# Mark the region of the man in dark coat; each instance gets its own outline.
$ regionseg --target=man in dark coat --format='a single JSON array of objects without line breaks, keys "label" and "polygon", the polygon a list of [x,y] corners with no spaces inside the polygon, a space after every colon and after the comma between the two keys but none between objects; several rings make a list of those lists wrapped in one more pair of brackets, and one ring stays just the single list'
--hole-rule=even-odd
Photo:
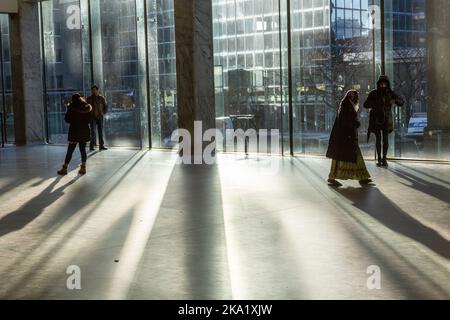
[{"label": "man in dark coat", "polygon": [[[370,109],[370,116],[368,132],[368,141],[372,132],[376,137],[377,161],[377,165],[380,166],[387,167],[387,157],[389,146],[389,134],[393,132],[394,128],[393,122],[392,109],[393,105],[404,106],[404,100],[395,93],[391,88],[391,84],[387,76],[381,76],[377,83],[377,89],[370,92],[367,99],[364,104],[365,109]],[[382,148],[383,150],[383,154],[381,154]]]},{"label": "man in dark coat", "polygon": [[100,95],[98,86],[94,85],[92,88],[92,96],[88,97],[87,102],[92,106],[93,110],[93,119],[91,123],[91,135],[90,150],[93,151],[96,145],[96,128],[97,128],[99,139],[99,143],[100,151],[106,150],[103,134],[104,120],[104,116],[108,111],[106,100],[103,96]]}]

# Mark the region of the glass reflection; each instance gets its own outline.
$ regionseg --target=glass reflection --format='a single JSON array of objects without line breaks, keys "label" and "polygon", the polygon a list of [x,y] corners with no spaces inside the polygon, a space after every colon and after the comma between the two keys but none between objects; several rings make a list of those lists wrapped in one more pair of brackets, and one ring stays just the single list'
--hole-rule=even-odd
[{"label": "glass reflection", "polygon": [[[437,15],[437,3],[445,9],[448,3],[441,0],[385,0],[385,12],[381,12],[380,0],[309,0],[291,1],[291,34],[287,35],[287,0],[213,0],[213,16],[216,110],[218,128],[253,128],[281,129],[284,149],[289,145],[287,101],[288,69],[292,70],[293,129],[294,153],[324,155],[339,101],[348,89],[358,89],[363,101],[382,71],[382,62],[394,88],[407,102],[404,108],[394,107],[395,131],[391,143],[391,157],[438,159],[449,159],[447,93],[436,80],[445,77],[445,68],[436,68],[431,51],[449,36],[436,37],[436,30],[446,27],[446,17]],[[177,127],[176,65],[172,0],[81,0],[61,1],[51,0],[42,2],[42,11],[49,133],[50,143],[65,142],[66,125],[62,120],[66,99],[75,91],[87,92],[93,82],[99,84],[111,107],[105,131],[109,145],[143,147],[151,146],[171,148],[170,135]],[[368,113],[361,110],[360,144],[365,157],[374,157],[374,140],[367,142]],[[2,33],[4,88],[8,88],[8,40],[6,19],[2,19]],[[292,40],[292,64],[287,66],[287,36]],[[7,109],[12,120],[11,91],[6,90]],[[11,123],[1,133],[10,140],[14,131]],[[239,115],[252,115],[252,122],[240,123]],[[385,38],[385,57],[381,57],[381,36]],[[385,30],[381,30],[381,16],[385,19]]]},{"label": "glass reflection", "polygon": [[172,148],[171,136],[174,130],[178,129],[177,104],[176,67],[175,32],[174,27],[174,15],[173,0],[147,0],[148,35],[149,75],[150,78],[152,143],[153,147]]},{"label": "glass reflection", "polygon": [[81,14],[80,1],[46,1],[42,3],[42,22],[43,28],[42,32],[44,45],[43,50],[45,70],[45,82],[47,110],[48,134],[49,142],[58,144],[67,142],[67,136],[68,126],[64,120],[64,115],[72,94],[79,92],[85,95],[89,93],[83,84],[85,59],[83,59],[82,34],[82,29],[86,26],[82,25]]},{"label": "glass reflection", "polygon": [[[294,116],[294,152],[308,154],[324,154],[327,146],[330,133],[339,103],[346,91],[353,89],[360,91],[362,101],[373,87],[375,75],[375,59],[376,51],[373,45],[375,28],[369,24],[371,13],[369,9],[370,2],[357,0],[351,1],[306,1],[292,2],[291,17],[294,26],[291,33],[292,41],[292,57]],[[371,146],[364,142],[364,128],[361,129],[361,151],[366,154],[371,154]],[[368,116],[364,111],[361,115],[364,121]]]},{"label": "glass reflection", "polygon": [[[260,129],[277,129],[282,131],[282,68],[280,64],[280,56],[282,52],[280,40],[280,9],[278,0],[257,0],[233,1],[213,0],[213,13],[214,50],[217,128],[222,131],[226,142],[229,137],[225,133],[225,129],[255,129],[258,133]],[[218,146],[221,150],[226,148],[223,146]],[[253,152],[258,150],[249,150]]]}]

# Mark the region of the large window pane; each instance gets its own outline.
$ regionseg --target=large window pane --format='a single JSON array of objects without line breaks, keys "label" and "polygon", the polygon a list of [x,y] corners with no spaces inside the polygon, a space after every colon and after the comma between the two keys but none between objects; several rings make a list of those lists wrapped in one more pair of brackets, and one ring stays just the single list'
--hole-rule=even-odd
[{"label": "large window pane", "polygon": [[105,130],[106,142],[111,145],[116,146],[141,147],[142,136],[141,125],[142,112],[146,109],[146,96],[140,84],[144,79],[142,55],[139,54],[136,9],[136,0],[99,0],[90,2],[93,7],[92,14],[92,20],[100,21],[100,30],[95,29],[96,37],[101,41],[92,44],[95,52],[94,65],[98,64],[98,72],[94,73],[95,81],[99,84],[109,106],[109,113],[105,119]]},{"label": "large window pane", "polygon": [[66,143],[68,126],[64,120],[64,116],[67,104],[69,103],[72,95],[77,92],[87,96],[89,92],[84,84],[85,73],[87,72],[85,66],[90,63],[84,58],[83,49],[87,49],[82,44],[82,29],[86,26],[82,25],[80,1],[62,2],[64,1],[46,1],[42,3],[42,14],[44,50],[45,77],[46,97],[48,121],[48,135],[50,143]]},{"label": "large window pane", "polygon": [[147,8],[148,20],[148,43],[150,88],[151,96],[151,117],[152,139],[153,147],[172,147],[171,136],[174,130],[178,128],[177,109],[176,66],[175,35],[173,13],[173,0],[148,0]]},{"label": "large window pane", "polygon": [[43,39],[45,59],[47,109],[50,143],[66,143],[67,124],[62,119],[71,95],[76,92],[81,92],[86,96],[90,95],[90,88],[94,83],[99,85],[101,93],[107,100],[109,112],[105,119],[105,141],[110,146],[150,147],[150,140],[155,147],[171,147],[170,136],[177,126],[176,109],[176,84],[175,45],[172,1],[160,0],[95,0],[61,1],[51,0],[42,3]]},{"label": "large window pane", "polygon": [[0,126],[1,136],[1,141],[4,143],[14,143],[14,120],[12,96],[11,60],[9,36],[9,28],[8,15],[1,13],[0,18],[0,71],[1,76],[0,83],[0,104],[1,122]]},{"label": "large window pane", "polygon": [[[444,152],[440,154],[433,148],[427,150],[426,128],[433,124],[428,122],[430,112],[434,111],[428,109],[427,98],[428,87],[427,78],[427,49],[426,8],[426,0],[408,1],[408,5],[401,4],[399,0],[388,0],[386,4],[386,28],[385,32],[387,41],[386,64],[388,74],[392,79],[394,90],[404,98],[405,104],[402,108],[394,107],[395,131],[391,138],[392,143],[391,156],[407,158],[445,158]],[[436,132],[435,138],[431,137],[427,144],[433,145],[438,142],[440,133]],[[443,146],[435,146],[439,148]]]},{"label": "large window pane", "polygon": [[[278,0],[251,0],[235,1],[213,0],[214,57],[215,69],[216,107],[217,127],[222,130],[229,129],[254,129],[258,132],[262,129],[282,131],[282,68],[280,64],[281,50]],[[266,139],[266,136],[258,136],[262,139]],[[218,149],[225,149],[226,144]],[[224,130],[224,136],[229,139]]]},{"label": "large window pane", "polygon": [[[380,30],[371,23],[380,17],[377,10],[372,11],[373,1],[314,1],[306,6],[304,1],[292,2],[291,14],[292,26],[302,26],[298,28],[292,28],[292,84],[294,115],[293,123],[294,135],[294,152],[298,153],[324,155],[326,151],[329,137],[339,105],[346,91],[354,88],[360,92],[361,104],[365,99],[369,91],[374,88],[375,78],[378,73],[376,59],[379,49],[374,46],[375,40]],[[361,129],[360,141],[363,153],[373,156],[373,144],[366,144],[366,127],[368,123],[368,114],[362,109],[361,116],[363,125]],[[372,22],[367,26],[367,21]]]}]

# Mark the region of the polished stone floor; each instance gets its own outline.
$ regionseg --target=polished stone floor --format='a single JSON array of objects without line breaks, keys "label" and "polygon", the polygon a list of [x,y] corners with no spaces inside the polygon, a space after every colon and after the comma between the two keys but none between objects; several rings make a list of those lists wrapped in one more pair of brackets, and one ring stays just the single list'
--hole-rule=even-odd
[{"label": "polished stone floor", "polygon": [[[270,158],[236,155],[221,155],[216,166],[189,166],[177,164],[175,153],[159,151],[150,152],[116,149],[90,155],[87,175],[79,178],[76,166],[80,158],[75,158],[69,175],[61,178],[55,176],[66,148],[53,146],[0,149],[0,298],[9,299],[336,299],[450,299],[450,165],[405,162],[393,163],[389,169],[380,169],[368,162],[368,167],[376,183],[373,187],[361,188],[357,183],[349,182],[339,189],[330,188],[325,182],[330,164],[328,160],[317,158]],[[68,290],[68,266],[79,266],[82,290]],[[367,285],[372,265],[379,272],[380,288],[370,290]]]}]

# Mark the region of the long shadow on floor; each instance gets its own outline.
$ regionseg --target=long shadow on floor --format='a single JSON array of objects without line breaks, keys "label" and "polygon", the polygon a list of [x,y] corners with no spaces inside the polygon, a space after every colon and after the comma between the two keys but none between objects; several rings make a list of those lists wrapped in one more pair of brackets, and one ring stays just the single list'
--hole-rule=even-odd
[{"label": "long shadow on floor", "polygon": [[412,217],[396,205],[389,199],[377,188],[369,188],[365,189],[353,188],[347,188],[343,189],[338,189],[337,192],[354,203],[352,204],[368,214],[393,231],[408,237],[422,244],[446,259],[450,259],[450,241],[443,237],[436,231],[424,225],[420,222]]},{"label": "long shadow on floor", "polygon": [[410,166],[400,163],[396,163],[396,167],[401,167],[407,170],[412,171],[425,176],[429,178],[450,186],[450,181],[439,178],[429,173],[414,167]]},{"label": "long shadow on floor", "polygon": [[406,186],[412,188],[425,194],[427,194],[443,202],[450,204],[450,189],[444,186],[423,179],[413,174],[401,169],[391,169],[391,173],[392,172],[399,177],[409,182],[409,184],[404,183],[402,184]]},{"label": "long shadow on floor", "polygon": [[54,190],[53,190],[61,179],[61,177],[58,177],[43,190],[40,194],[33,198],[18,209],[6,215],[0,219],[0,237],[5,235],[22,229],[41,215],[46,208],[64,195],[64,190],[77,181],[79,177],[77,177],[66,184]]},{"label": "long shadow on floor", "polygon": [[140,268],[140,272],[135,281],[136,285],[132,298],[171,299],[222,299],[231,297],[231,292],[228,269],[220,179],[217,166],[197,165],[176,165],[168,183],[167,188],[144,256]]},{"label": "long shadow on floor", "polygon": [[[23,280],[18,280],[18,285],[11,288],[8,292],[13,295],[15,289],[20,288],[23,283],[40,271],[47,261],[58,254],[65,244],[65,241],[61,241],[54,244],[50,248],[43,251],[40,248],[40,244],[55,233],[67,219],[73,215],[80,212],[83,208],[95,201],[94,205],[89,212],[83,213],[83,218],[74,225],[65,230],[65,238],[69,240],[97,209],[100,204],[107,199],[108,195],[113,192],[142,159],[145,155],[145,152],[138,156],[140,152],[137,152],[123,163],[103,180],[99,179],[100,183],[96,185],[94,189],[86,188],[77,191],[77,194],[66,195],[66,197],[72,197],[64,203],[55,215],[51,216],[42,228],[47,231],[41,237],[34,241],[32,246],[27,247],[23,255],[14,264],[1,272],[7,274],[17,267],[27,263],[28,257],[35,255],[35,252],[39,250],[41,256],[38,261],[33,261],[33,268],[27,273],[22,276]],[[54,201],[63,196],[65,189],[76,182],[80,177],[77,177],[65,185],[52,192],[51,191],[61,178],[57,178],[43,191],[37,196],[32,199],[19,209],[5,216],[10,221],[9,225],[3,225],[3,220],[0,221],[0,236],[14,231],[11,226],[18,230],[24,227],[39,216],[44,210],[48,206]],[[105,190],[104,188],[112,177],[117,174],[119,178]],[[83,199],[83,201],[70,201],[74,196]],[[126,171],[118,173],[127,166]],[[3,233],[3,226],[7,232]],[[25,221],[21,220],[25,216]]]}]

